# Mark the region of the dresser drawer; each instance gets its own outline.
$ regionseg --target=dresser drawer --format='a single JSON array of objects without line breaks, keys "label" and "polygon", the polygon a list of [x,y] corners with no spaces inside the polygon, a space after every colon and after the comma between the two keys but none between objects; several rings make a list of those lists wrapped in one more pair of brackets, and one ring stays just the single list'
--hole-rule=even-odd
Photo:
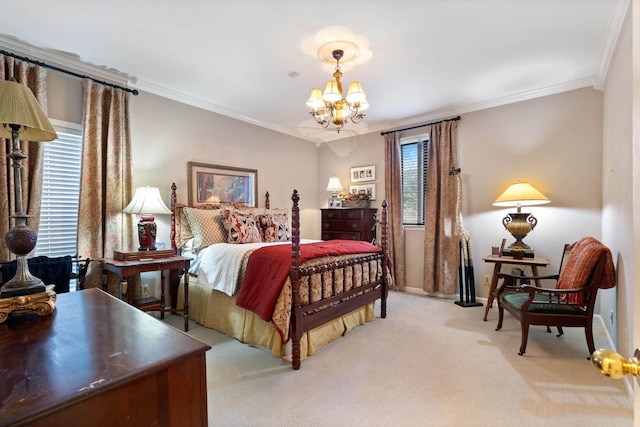
[{"label": "dresser drawer", "polygon": [[326,220],[328,221],[323,221],[322,228],[323,231],[361,231],[363,225],[361,220]]},{"label": "dresser drawer", "polygon": [[322,220],[341,220],[362,219],[364,215],[364,211],[361,209],[330,209],[322,211]]},{"label": "dresser drawer", "polygon": [[333,240],[337,239],[344,240],[362,240],[362,236],[360,232],[349,232],[343,231],[345,232],[335,231],[323,231],[321,238],[323,240]]}]

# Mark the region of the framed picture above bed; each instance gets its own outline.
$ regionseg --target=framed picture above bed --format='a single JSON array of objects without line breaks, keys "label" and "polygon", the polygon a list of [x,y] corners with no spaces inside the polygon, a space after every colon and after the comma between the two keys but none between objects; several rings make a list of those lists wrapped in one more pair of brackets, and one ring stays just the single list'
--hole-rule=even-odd
[{"label": "framed picture above bed", "polygon": [[258,175],[257,170],[193,162],[188,162],[188,202],[190,206],[209,203],[214,204],[224,204],[234,202],[242,203],[250,207],[256,207]]}]

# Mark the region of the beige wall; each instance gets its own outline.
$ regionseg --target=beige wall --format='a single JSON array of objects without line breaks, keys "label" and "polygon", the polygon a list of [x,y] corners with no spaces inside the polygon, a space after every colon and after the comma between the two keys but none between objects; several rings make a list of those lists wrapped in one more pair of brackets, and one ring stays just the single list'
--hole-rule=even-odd
[{"label": "beige wall", "polygon": [[[178,188],[178,201],[187,203],[187,165],[189,161],[254,169],[258,171],[259,206],[264,206],[264,193],[269,190],[272,207],[290,207],[293,188],[299,191],[301,199],[300,204],[302,212],[301,225],[303,237],[318,238],[317,199],[317,148],[312,143],[229,118],[151,94],[142,92],[137,96],[131,96],[131,115],[133,187],[147,185],[159,187],[165,203],[170,204],[170,183],[175,182]],[[81,119],[81,83],[80,79],[49,71],[49,117],[59,120],[78,123]],[[169,215],[156,217],[158,225],[158,241],[164,241],[169,248]]]},{"label": "beige wall", "polygon": [[[603,200],[602,233],[603,242],[612,250],[617,270],[617,293],[612,290],[600,293],[600,302],[602,317],[619,351],[628,356],[633,355],[630,323],[633,315],[633,268],[634,240],[630,238],[633,226],[634,194],[638,192],[633,183],[632,108],[632,93],[629,89],[632,83],[631,48],[631,28],[629,15],[621,32],[611,63],[607,77],[603,105],[603,148],[602,152],[603,170]],[[610,313],[614,313],[614,323],[610,318]],[[617,322],[617,329],[612,328]]]},{"label": "beige wall", "polygon": [[269,190],[272,207],[290,207],[293,188],[300,192],[302,216],[301,223],[303,236],[313,238],[317,236],[316,201],[317,149],[312,143],[298,139],[150,94],[142,93],[131,100],[133,153],[133,186],[149,185],[158,186],[168,202],[171,182],[175,182],[179,190],[178,201],[187,202],[187,161],[254,169],[258,170],[259,205],[264,206],[263,194]]},{"label": "beige wall", "polygon": [[504,228],[501,222],[503,217],[515,208],[497,208],[491,204],[509,185],[520,180],[531,183],[551,200],[550,204],[523,208],[523,212],[530,212],[539,220],[536,227],[524,240],[534,248],[537,256],[549,258],[552,264],[543,272],[552,274],[557,272],[564,243],[570,243],[588,235],[600,239],[601,208],[602,93],[590,88],[586,88],[465,114],[459,125],[459,146],[463,185],[463,210],[464,220],[472,235],[478,296],[488,296],[488,289],[479,278],[491,274],[492,267],[480,260],[505,237],[508,245],[515,240]]},{"label": "beige wall", "polygon": [[[488,288],[482,285],[482,275],[491,274],[491,265],[486,265],[480,259],[489,254],[492,245],[498,245],[504,237],[509,243],[514,240],[504,229],[501,220],[512,209],[493,208],[492,203],[507,186],[519,179],[529,181],[552,200],[551,204],[528,208],[540,222],[525,240],[541,256],[550,258],[552,263],[547,272],[557,272],[563,244],[587,235],[600,238],[601,209],[602,93],[593,89],[586,88],[499,107],[463,114],[458,126],[460,164],[463,182],[463,207],[464,223],[472,232],[475,278],[478,297],[487,297]],[[344,185],[348,185],[349,167],[375,163],[377,170],[378,195],[382,198],[384,183],[384,143],[380,132],[322,145],[319,151],[319,178],[318,191],[321,195],[330,175],[337,174]],[[406,230],[407,286],[422,290],[422,262],[424,233],[422,228],[411,228]],[[424,128],[401,136],[410,136],[426,132]]]}]

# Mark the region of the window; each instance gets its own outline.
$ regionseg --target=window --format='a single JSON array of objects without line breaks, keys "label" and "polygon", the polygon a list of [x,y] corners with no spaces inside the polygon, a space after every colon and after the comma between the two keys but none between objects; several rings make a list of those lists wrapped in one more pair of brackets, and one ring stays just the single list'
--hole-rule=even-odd
[{"label": "window", "polygon": [[426,176],[428,161],[428,154],[429,144],[428,137],[424,136],[410,139],[401,142],[401,175],[403,223],[406,225],[424,225],[425,217],[425,200]]},{"label": "window", "polygon": [[82,145],[82,139],[80,127],[72,124],[63,124],[57,125],[56,121],[52,120],[58,136],[56,140],[44,144],[43,181],[40,225],[39,227],[35,255],[54,257],[77,254],[77,247],[78,203],[79,199]]}]

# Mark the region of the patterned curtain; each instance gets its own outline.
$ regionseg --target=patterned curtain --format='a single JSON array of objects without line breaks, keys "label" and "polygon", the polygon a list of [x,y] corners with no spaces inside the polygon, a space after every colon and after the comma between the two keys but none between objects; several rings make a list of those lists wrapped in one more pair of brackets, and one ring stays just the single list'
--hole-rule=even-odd
[{"label": "patterned curtain", "polygon": [[[21,139],[21,151],[28,158],[23,161],[24,168],[21,173],[22,183],[22,197],[23,211],[31,216],[27,221],[27,226],[36,232],[39,230],[43,168],[43,143],[25,141]],[[47,102],[46,69],[39,66],[31,66],[27,63],[8,56],[0,54],[0,79],[7,80],[14,78],[17,82],[28,86],[34,94],[43,111],[47,114]],[[13,181],[13,171],[6,156],[11,150],[11,140],[0,138],[0,170],[4,171],[0,176],[0,235],[4,236],[12,226],[9,216],[14,212]],[[7,248],[4,242],[4,238],[0,238],[0,260],[10,260],[16,258]]]},{"label": "patterned curtain", "polygon": [[393,263],[391,270],[395,288],[403,288],[406,286],[404,240],[404,233],[402,211],[401,168],[401,158],[400,139],[397,132],[385,133],[385,194],[389,204],[388,218],[389,242],[389,253]]},{"label": "patterned curtain", "polygon": [[447,121],[430,126],[429,162],[427,172],[426,195],[425,235],[424,290],[428,292],[438,292],[446,294],[455,294],[457,290],[457,275],[460,258],[459,247],[458,225],[459,215],[456,208],[457,204],[457,176],[449,173],[458,166],[457,150],[457,121]]},{"label": "patterned curtain", "polygon": [[[134,227],[130,215],[122,213],[123,208],[127,205],[131,197],[131,156],[129,94],[123,90],[102,85],[83,78],[83,149],[80,196],[78,218],[78,254],[95,259],[112,257],[114,250],[130,249],[134,247]],[[86,287],[101,286],[101,269],[97,262],[93,261],[86,279]],[[110,274],[108,284],[109,292],[118,295],[119,280],[115,274]],[[130,283],[130,289],[137,289],[136,283]],[[130,293],[128,299],[133,298]]]}]

